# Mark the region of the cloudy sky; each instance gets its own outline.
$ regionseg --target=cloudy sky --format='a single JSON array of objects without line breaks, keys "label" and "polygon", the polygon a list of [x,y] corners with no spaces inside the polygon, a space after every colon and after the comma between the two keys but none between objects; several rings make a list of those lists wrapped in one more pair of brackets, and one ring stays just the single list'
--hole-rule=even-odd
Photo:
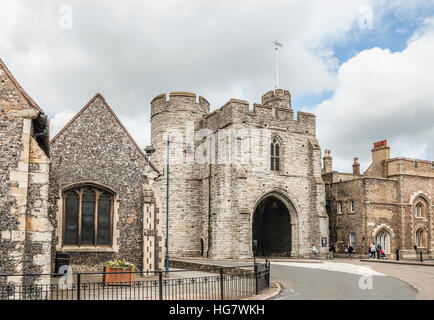
[{"label": "cloudy sky", "polygon": [[52,120],[51,131],[52,137],[97,92],[101,92],[136,140],[143,147],[150,143],[150,101],[158,94],[173,91],[192,91],[207,98],[214,110],[232,98],[246,99],[252,104],[259,101],[263,94],[274,87],[274,53],[271,41],[277,38],[284,46],[280,51],[279,86],[292,92],[294,110],[313,112],[317,115],[317,136],[323,149],[332,149],[335,170],[351,171],[352,157],[359,156],[363,171],[370,163],[372,142],[384,139],[389,141],[392,155],[434,160],[434,1],[411,0],[353,0],[209,1],[205,0],[169,1],[146,1],[0,0],[0,56],[24,88],[42,107]]}]

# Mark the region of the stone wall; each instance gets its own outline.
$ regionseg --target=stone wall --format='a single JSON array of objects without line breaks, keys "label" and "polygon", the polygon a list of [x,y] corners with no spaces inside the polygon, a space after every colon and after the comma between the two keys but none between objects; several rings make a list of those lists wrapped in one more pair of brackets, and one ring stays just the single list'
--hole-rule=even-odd
[{"label": "stone wall", "polygon": [[[52,254],[54,259],[55,251],[65,250],[71,253],[71,263],[74,271],[93,271],[102,272],[105,261],[123,258],[135,264],[139,270],[148,269],[158,269],[161,264],[161,257],[159,251],[161,244],[161,235],[159,235],[160,213],[159,202],[147,178],[149,169],[146,157],[129,135],[101,95],[97,94],[70,122],[51,142],[50,207],[50,213],[53,223],[56,227],[56,232],[53,238]],[[88,183],[107,188],[115,194],[115,199],[113,223],[113,241],[111,246],[92,248],[64,246],[62,242],[62,192],[69,187]]]},{"label": "stone wall", "polygon": [[[152,143],[156,150],[153,161],[160,171],[165,170],[167,135],[170,131],[171,141],[177,141],[171,147],[171,160],[178,155],[178,162],[170,161],[169,251],[175,256],[201,255],[203,242],[203,256],[208,254],[213,258],[243,258],[252,256],[252,223],[254,211],[260,199],[271,194],[279,195],[292,207],[293,249],[292,256],[309,255],[312,244],[320,248],[321,237],[328,237],[328,218],[325,212],[324,185],[321,176],[320,148],[315,136],[315,115],[299,112],[296,120],[290,105],[289,91],[277,90],[264,95],[262,104],[254,104],[253,110],[249,110],[248,102],[234,98],[217,110],[207,114],[208,105],[202,97],[197,103],[194,94],[171,94],[168,102],[163,94],[151,101]],[[281,143],[281,169],[277,172],[269,171],[270,137],[277,137]],[[165,177],[157,182],[160,196],[165,199],[166,182]],[[185,152],[186,146],[193,142],[195,153],[193,159]],[[218,147],[225,139],[234,142],[223,149]],[[253,140],[259,143],[245,148]],[[257,160],[243,162],[244,157]],[[324,253],[328,248],[321,248]]]},{"label": "stone wall", "polygon": [[[51,262],[49,253],[52,226],[48,219],[48,212],[47,208],[48,194],[49,159],[47,154],[48,146],[43,144],[48,135],[48,121],[40,108],[24,91],[1,60],[0,61],[0,177],[0,273],[9,273],[20,274],[30,272],[38,274],[49,272]],[[48,279],[44,276],[34,278],[25,278],[24,283],[47,283]],[[1,281],[8,281],[14,283],[21,283],[22,278],[18,276],[11,276],[6,279],[2,277]]]},{"label": "stone wall", "polygon": [[[398,248],[402,258],[416,258],[416,252],[414,248],[416,241],[416,231],[424,230],[425,244],[418,249],[429,255],[433,256],[433,209],[432,200],[434,196],[433,182],[434,178],[434,170],[432,161],[403,158],[389,158],[390,148],[384,140],[384,145],[373,149],[373,164],[361,175],[339,173],[334,171],[322,174],[326,185],[326,198],[328,202],[328,212],[330,219],[330,233],[331,241],[337,244],[337,249],[343,251],[345,246],[348,241],[350,232],[355,233],[356,239],[355,252],[367,254],[367,246],[376,240],[376,235],[381,231],[385,231],[390,237],[390,254],[393,258]],[[421,199],[426,209],[423,217],[416,217],[415,210],[417,199]],[[350,200],[355,201],[355,213],[349,213]],[[338,214],[338,205],[341,200],[343,204],[343,214]]]}]

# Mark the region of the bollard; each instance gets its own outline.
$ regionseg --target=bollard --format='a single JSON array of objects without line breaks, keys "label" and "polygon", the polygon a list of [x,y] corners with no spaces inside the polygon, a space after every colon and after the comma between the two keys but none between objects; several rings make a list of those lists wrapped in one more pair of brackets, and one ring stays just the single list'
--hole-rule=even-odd
[{"label": "bollard", "polygon": [[423,262],[422,251],[421,249],[420,252],[420,262]]},{"label": "bollard", "polygon": [[220,290],[221,300],[224,300],[224,275],[223,268],[220,268]]},{"label": "bollard", "polygon": [[258,275],[258,267],[255,263],[254,267],[254,271],[255,283],[255,293],[257,296],[259,292]]},{"label": "bollard", "polygon": [[399,261],[399,249],[396,249],[396,260]]},{"label": "bollard", "polygon": [[160,271],[158,272],[159,278],[159,300],[163,300],[163,292],[162,283],[163,279],[162,281],[163,276],[162,271]]},{"label": "bollard", "polygon": [[77,275],[77,300],[80,300],[81,298],[80,294],[81,292],[80,293],[81,281],[81,275],[79,272]]}]

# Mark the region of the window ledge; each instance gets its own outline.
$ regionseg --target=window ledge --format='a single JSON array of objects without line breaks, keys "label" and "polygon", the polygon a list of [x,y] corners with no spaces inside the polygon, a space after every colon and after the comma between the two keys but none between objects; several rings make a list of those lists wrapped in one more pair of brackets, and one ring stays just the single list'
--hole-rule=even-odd
[{"label": "window ledge", "polygon": [[114,253],[116,252],[112,247],[108,247],[96,246],[98,247],[92,246],[83,246],[79,247],[75,246],[64,246],[62,247],[61,247],[60,251],[75,252],[85,252],[94,253],[99,252]]}]

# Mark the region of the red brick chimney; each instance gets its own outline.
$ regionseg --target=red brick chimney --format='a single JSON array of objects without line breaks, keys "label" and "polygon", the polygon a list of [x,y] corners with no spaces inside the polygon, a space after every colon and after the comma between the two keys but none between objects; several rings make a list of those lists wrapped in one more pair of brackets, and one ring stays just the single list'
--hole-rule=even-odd
[{"label": "red brick chimney", "polygon": [[387,140],[383,140],[374,143],[374,148],[370,151],[372,151],[372,162],[375,163],[390,159],[390,148],[387,144]]}]

